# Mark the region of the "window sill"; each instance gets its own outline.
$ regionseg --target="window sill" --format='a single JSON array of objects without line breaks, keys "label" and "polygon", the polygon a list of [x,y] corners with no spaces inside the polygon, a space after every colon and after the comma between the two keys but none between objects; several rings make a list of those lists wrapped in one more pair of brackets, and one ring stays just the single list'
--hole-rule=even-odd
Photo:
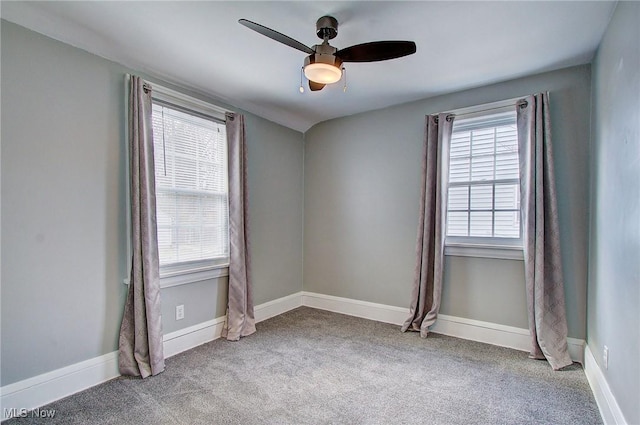
[{"label": "window sill", "polygon": [[523,261],[524,259],[523,251],[522,247],[510,246],[482,245],[462,244],[446,244],[444,254],[448,256],[473,257],[480,258],[507,259],[510,260],[518,260]]},{"label": "window sill", "polygon": [[227,276],[229,275],[229,269],[228,264],[214,267],[193,270],[189,271],[175,272],[161,276],[160,281],[160,287],[164,288],[182,285],[217,278]]},{"label": "window sill", "polygon": [[[190,271],[174,272],[160,277],[160,287],[161,289],[192,283],[228,276],[229,274],[229,269],[228,264],[218,266],[193,270]],[[129,285],[131,279],[124,279],[124,284]]]}]

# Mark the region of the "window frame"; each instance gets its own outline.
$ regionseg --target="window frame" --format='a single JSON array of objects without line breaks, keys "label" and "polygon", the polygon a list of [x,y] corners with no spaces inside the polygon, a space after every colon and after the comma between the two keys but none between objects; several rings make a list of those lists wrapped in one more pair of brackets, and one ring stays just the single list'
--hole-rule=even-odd
[{"label": "window frame", "polygon": [[[228,276],[229,258],[227,257],[224,261],[214,262],[210,260],[201,260],[189,261],[167,265],[160,267],[160,287],[163,288],[175,286]],[[222,123],[226,122],[226,114],[231,111],[157,84],[152,83],[152,102],[203,118],[215,120]],[[228,152],[227,154],[227,172],[228,170]]]},{"label": "window frame", "polygon": [[[445,239],[444,243],[445,247],[444,255],[454,256],[522,260],[524,259],[523,250],[523,229],[522,216],[520,218],[519,238],[489,237],[459,236],[446,236],[447,228],[444,229]],[[457,117],[464,116],[464,120],[493,116],[507,112],[515,111],[516,102],[523,97],[518,97],[502,101],[463,108],[446,112]],[[500,179],[491,180],[474,183],[468,182],[463,183],[451,182],[448,177],[446,184],[448,193],[449,188],[457,186],[471,187],[492,185],[492,207],[489,211],[495,212],[495,185],[505,183],[517,183],[520,187],[520,178]],[[449,152],[446,156],[450,159]],[[447,207],[447,218],[449,212]],[[464,211],[471,211],[470,208]]]},{"label": "window frame", "polygon": [[[211,265],[207,259],[203,261],[187,262],[180,264],[160,268],[160,287],[165,288],[217,278],[229,275],[229,261]],[[192,113],[197,116],[211,118],[222,123],[226,122],[226,115],[232,111],[158,84],[151,82],[152,89],[151,94],[152,102],[157,101],[170,107],[174,106],[183,112]],[[131,217],[130,190],[128,182],[126,186],[127,254],[127,275],[122,281],[128,286],[130,278],[132,249],[131,244]],[[125,99],[128,98],[129,87],[131,79],[129,73],[125,77]],[[130,178],[129,162],[126,160],[126,181],[129,182]],[[126,151],[129,152],[129,132],[125,130]],[[128,121],[129,109],[128,102],[125,102],[125,116]]]}]

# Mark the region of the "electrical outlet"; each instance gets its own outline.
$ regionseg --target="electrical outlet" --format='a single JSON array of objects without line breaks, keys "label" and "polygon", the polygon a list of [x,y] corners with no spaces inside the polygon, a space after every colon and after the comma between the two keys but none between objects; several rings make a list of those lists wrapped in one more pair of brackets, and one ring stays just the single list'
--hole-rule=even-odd
[{"label": "electrical outlet", "polygon": [[603,364],[605,369],[608,369],[609,352],[609,348],[605,345],[603,349]]},{"label": "electrical outlet", "polygon": [[180,305],[176,306],[176,320],[180,320],[184,319],[184,305]]}]

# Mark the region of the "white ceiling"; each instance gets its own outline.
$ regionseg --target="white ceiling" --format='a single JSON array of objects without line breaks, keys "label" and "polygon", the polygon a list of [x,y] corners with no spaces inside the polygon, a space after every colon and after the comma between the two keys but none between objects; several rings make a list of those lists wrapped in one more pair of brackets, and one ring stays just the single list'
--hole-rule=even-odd
[{"label": "white ceiling", "polygon": [[[590,62],[613,12],[616,2],[602,1],[457,2],[414,1],[404,2],[357,1],[337,2],[311,1],[272,2],[218,1],[188,1],[122,2],[118,1],[26,2],[1,2],[2,18],[138,70],[193,89],[302,132],[320,121],[555,69]],[[330,44],[339,48],[376,40],[414,40],[417,45],[417,54],[383,63],[347,63],[348,90],[344,93],[340,82],[318,92],[299,92],[300,70],[306,54],[269,39],[237,23],[238,19],[246,18],[285,34],[309,46],[320,43],[315,34],[315,21],[326,13],[339,20],[339,34]]]}]

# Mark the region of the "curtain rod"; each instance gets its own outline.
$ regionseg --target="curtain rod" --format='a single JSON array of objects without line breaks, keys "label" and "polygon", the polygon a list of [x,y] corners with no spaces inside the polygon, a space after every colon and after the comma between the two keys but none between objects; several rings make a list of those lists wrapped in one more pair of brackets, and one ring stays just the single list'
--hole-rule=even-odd
[{"label": "curtain rod", "polygon": [[484,109],[479,109],[464,113],[449,113],[445,116],[447,121],[451,121],[455,117],[461,117],[469,115],[472,115],[493,110],[502,109],[511,106],[526,107],[528,104],[527,100],[521,99],[514,102],[507,103],[503,105]]}]

